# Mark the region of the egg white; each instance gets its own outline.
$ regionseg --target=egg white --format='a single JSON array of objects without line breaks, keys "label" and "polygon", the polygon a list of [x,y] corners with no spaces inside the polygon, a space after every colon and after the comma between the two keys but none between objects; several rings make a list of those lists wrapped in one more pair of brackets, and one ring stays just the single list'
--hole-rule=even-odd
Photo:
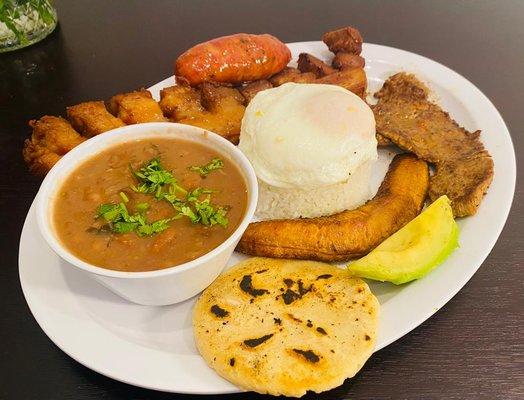
[{"label": "egg white", "polygon": [[312,188],[345,182],[357,168],[368,161],[377,159],[377,144],[375,136],[375,122],[372,110],[362,99],[345,89],[335,85],[287,83],[279,87],[260,92],[251,101],[246,110],[242,123],[239,147],[251,162],[259,179],[269,185],[285,188]]}]

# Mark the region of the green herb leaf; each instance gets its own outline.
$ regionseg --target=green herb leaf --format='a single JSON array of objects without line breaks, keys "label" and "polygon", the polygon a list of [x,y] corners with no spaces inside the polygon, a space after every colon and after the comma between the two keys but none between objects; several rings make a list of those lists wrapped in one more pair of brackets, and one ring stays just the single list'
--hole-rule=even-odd
[{"label": "green herb leaf", "polygon": [[149,208],[149,204],[147,203],[140,203],[135,206],[136,210],[141,213],[145,213]]},{"label": "green herb leaf", "polygon": [[187,217],[191,220],[191,222],[195,224],[199,222],[201,220],[200,219],[193,211],[189,206],[185,205],[180,208],[180,214],[181,214]]},{"label": "green herb leaf", "polygon": [[186,200],[189,202],[193,202],[197,201],[202,194],[210,194],[214,192],[213,190],[207,189],[200,187],[199,187],[195,189],[188,192],[187,191]]},{"label": "green herb leaf", "polygon": [[224,207],[216,207],[211,204],[209,197],[203,201],[198,201],[194,202],[194,206],[202,224],[208,226],[221,225],[222,227],[226,227],[228,223],[228,218],[226,217],[227,211]]},{"label": "green herb leaf", "polygon": [[121,233],[119,234],[128,233],[133,231],[137,228],[138,224],[139,223],[133,222],[128,222],[121,221],[114,223],[112,229],[115,233]]},{"label": "green herb leaf", "polygon": [[129,202],[129,198],[128,197],[124,192],[120,192],[119,194],[122,199],[125,203]]},{"label": "green herb leaf", "polygon": [[155,158],[151,160],[137,171],[130,169],[138,181],[138,185],[130,187],[137,192],[147,194],[154,194],[157,199],[162,199],[163,195],[163,188],[168,185],[176,185],[176,181],[171,172],[164,169],[161,164],[159,158]]},{"label": "green herb leaf", "polygon": [[154,234],[159,233],[169,228],[169,223],[171,220],[170,218],[168,219],[161,219],[154,222],[153,223],[140,226],[137,228],[137,232],[139,236],[153,235]]},{"label": "green herb leaf", "polygon": [[217,158],[213,158],[209,163],[203,166],[193,166],[189,167],[190,170],[199,173],[201,177],[206,177],[210,172],[223,168],[224,164],[224,163],[221,159]]},{"label": "green herb leaf", "polygon": [[120,215],[120,208],[118,204],[104,204],[100,205],[97,211],[95,218],[99,218],[102,217],[108,222],[112,222],[116,220]]},{"label": "green herb leaf", "polygon": [[[136,206],[137,212],[130,215],[124,202],[116,204],[103,204],[98,207],[95,218],[103,217],[108,223],[104,228],[106,232],[109,231],[113,233],[122,234],[133,232],[140,236],[146,236],[155,234],[163,231],[169,227],[169,222],[173,219],[171,218],[158,220],[149,224],[147,222],[144,213],[149,207],[149,203],[141,203]],[[96,233],[93,229],[89,232]]]}]

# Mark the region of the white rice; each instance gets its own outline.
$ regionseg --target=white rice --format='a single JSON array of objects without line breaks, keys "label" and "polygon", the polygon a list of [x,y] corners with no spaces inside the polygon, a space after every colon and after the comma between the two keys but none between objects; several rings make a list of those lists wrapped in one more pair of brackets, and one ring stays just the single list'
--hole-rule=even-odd
[{"label": "white rice", "polygon": [[256,213],[256,217],[262,220],[273,219],[285,219],[308,218],[330,215],[346,210],[353,209],[365,203],[372,195],[370,186],[372,167],[376,160],[366,162],[356,169],[352,175],[344,182],[316,188],[303,188],[299,189],[275,187],[259,180],[259,198]]}]

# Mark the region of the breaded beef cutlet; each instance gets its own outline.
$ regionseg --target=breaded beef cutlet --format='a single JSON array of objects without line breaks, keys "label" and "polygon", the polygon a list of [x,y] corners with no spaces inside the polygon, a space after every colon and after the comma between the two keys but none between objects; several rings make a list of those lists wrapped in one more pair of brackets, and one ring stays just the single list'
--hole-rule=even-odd
[{"label": "breaded beef cutlet", "polygon": [[398,73],[387,80],[380,91],[375,94],[379,101],[373,108],[375,115],[377,132],[390,140],[400,148],[414,153],[423,159],[435,165],[435,174],[431,177],[429,192],[430,200],[435,200],[442,195],[446,195],[450,198],[455,217],[462,217],[475,214],[484,195],[492,180],[494,172],[493,160],[479,139],[480,131],[470,132],[460,126],[444,111],[437,105],[428,100],[429,89],[414,76],[406,73]]}]

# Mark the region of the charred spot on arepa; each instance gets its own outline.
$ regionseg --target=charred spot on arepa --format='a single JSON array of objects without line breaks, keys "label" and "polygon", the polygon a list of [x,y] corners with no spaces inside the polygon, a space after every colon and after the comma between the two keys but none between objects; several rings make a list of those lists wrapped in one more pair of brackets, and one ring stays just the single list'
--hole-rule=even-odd
[{"label": "charred spot on arepa", "polygon": [[295,291],[291,288],[295,285],[295,283],[292,279],[286,278],[283,283],[288,287],[282,295],[281,294],[282,299],[286,305],[290,305],[295,301],[300,299],[307,293],[313,290],[313,284],[306,288],[302,280],[300,278],[296,283],[296,287]]},{"label": "charred spot on arepa", "polygon": [[321,274],[323,275],[319,275],[316,279],[317,280],[323,280],[328,279],[334,276],[330,274]]},{"label": "charred spot on arepa", "polygon": [[295,292],[289,289],[287,291],[282,294],[282,298],[285,304],[288,305],[295,301],[295,300],[299,298],[298,294]]},{"label": "charred spot on arepa", "polygon": [[229,364],[232,368],[235,364],[235,358],[230,358],[229,363]]},{"label": "charred spot on arepa", "polygon": [[322,327],[318,327],[317,326],[316,331],[323,335],[327,335],[327,332]]},{"label": "charred spot on arepa", "polygon": [[320,361],[320,356],[311,350],[304,350],[293,348],[292,351],[298,355],[302,357],[307,361],[311,363],[316,363]]},{"label": "charred spot on arepa", "polygon": [[274,334],[272,333],[257,338],[247,339],[243,341],[244,345],[249,346],[247,347],[253,348],[258,346],[270,339],[270,338],[274,336]]},{"label": "charred spot on arepa", "polygon": [[252,279],[252,275],[244,275],[239,285],[241,290],[250,295],[253,297],[257,297],[267,293],[269,293],[269,291],[265,289],[259,288],[254,288],[253,286]]},{"label": "charred spot on arepa", "polygon": [[229,311],[226,310],[220,307],[220,306],[216,304],[212,306],[211,306],[210,310],[216,317],[221,318],[227,317],[229,315]]},{"label": "charred spot on arepa", "polygon": [[286,316],[290,319],[298,323],[302,323],[303,321],[299,318],[290,313],[287,313]]}]

